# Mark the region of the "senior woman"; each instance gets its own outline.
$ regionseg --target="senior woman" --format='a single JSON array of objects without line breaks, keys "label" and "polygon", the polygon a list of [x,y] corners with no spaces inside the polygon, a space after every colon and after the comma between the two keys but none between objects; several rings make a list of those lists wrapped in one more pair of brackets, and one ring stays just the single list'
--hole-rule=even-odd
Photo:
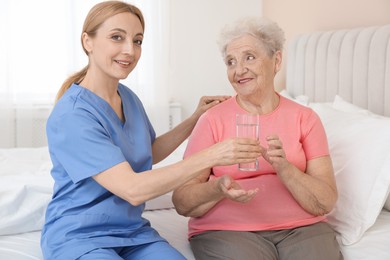
[{"label": "senior woman", "polygon": [[325,215],[331,211],[337,199],[337,191],[325,131],[319,118],[314,111],[279,95],[274,89],[274,77],[281,67],[284,34],[277,24],[264,18],[248,18],[237,22],[222,31],[220,42],[221,51],[226,65],[228,78],[236,93],[232,98],[208,110],[199,120],[190,137],[185,157],[221,141],[235,136],[235,118],[238,113],[258,114],[260,125],[259,139],[262,146],[262,157],[258,158],[259,168],[255,171],[240,171],[236,165],[215,167],[210,170],[205,170],[199,175],[174,191],[173,200],[179,214],[191,217],[189,221],[189,240],[196,259],[294,259],[298,260],[307,259],[326,260],[343,259],[334,232],[327,223]]}]

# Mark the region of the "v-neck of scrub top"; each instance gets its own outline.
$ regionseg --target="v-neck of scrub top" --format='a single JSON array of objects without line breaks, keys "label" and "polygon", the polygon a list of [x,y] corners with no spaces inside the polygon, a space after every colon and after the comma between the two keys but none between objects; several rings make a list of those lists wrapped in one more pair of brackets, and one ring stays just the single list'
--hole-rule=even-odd
[{"label": "v-neck of scrub top", "polygon": [[123,92],[121,84],[118,84],[118,89],[117,91],[121,99],[122,112],[123,114],[124,120],[122,121],[108,102],[93,92],[86,88],[76,84],[73,84],[76,86],[83,89],[85,94],[87,94],[91,100],[96,102],[96,104],[99,104],[99,107],[104,110],[104,111],[111,119],[115,121],[115,123],[119,125],[123,128],[125,127],[126,123],[128,120],[128,116],[126,113],[127,109],[127,105],[126,102],[123,102]]},{"label": "v-neck of scrub top", "polygon": [[[100,118],[97,119],[113,140],[113,144],[119,147],[127,160],[136,172],[148,170],[152,167],[150,162],[152,155],[151,147],[155,137],[155,133],[140,100],[138,98],[132,91],[122,84],[118,84],[118,91],[121,96],[125,122],[122,122],[111,106],[106,101],[89,90],[78,85],[74,85],[74,92],[79,92],[81,99],[89,105],[94,111],[89,112]],[[90,110],[87,106],[86,110]]]}]

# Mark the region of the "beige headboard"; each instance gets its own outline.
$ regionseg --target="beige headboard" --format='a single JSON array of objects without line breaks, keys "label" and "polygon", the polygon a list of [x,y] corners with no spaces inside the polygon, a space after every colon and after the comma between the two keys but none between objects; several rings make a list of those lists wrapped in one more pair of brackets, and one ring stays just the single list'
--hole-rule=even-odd
[{"label": "beige headboard", "polygon": [[333,101],[335,94],[339,95],[346,100],[361,107],[366,108],[375,113],[383,115],[390,116],[390,24],[388,25],[353,29],[311,33],[302,35],[293,40],[288,48],[286,87],[289,93],[295,96],[304,94],[308,96],[312,102],[326,102]]}]

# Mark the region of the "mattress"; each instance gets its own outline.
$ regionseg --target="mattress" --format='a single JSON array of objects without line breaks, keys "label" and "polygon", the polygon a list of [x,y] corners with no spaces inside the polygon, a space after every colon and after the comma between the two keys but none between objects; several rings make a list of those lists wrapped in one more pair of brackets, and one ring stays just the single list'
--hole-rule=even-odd
[{"label": "mattress", "polygon": [[382,210],[375,223],[372,227],[367,230],[362,238],[358,243],[347,246],[342,246],[341,249],[345,260],[386,260],[390,260],[390,212],[386,210]]},{"label": "mattress", "polygon": [[[369,229],[358,243],[348,246],[342,246],[341,249],[344,255],[344,260],[390,260],[390,212],[383,209],[375,224]],[[161,210],[144,211],[144,217],[149,219],[153,227],[159,232],[161,236],[165,237],[171,245],[178,249],[187,259],[191,260],[195,259],[190,248],[187,238],[187,218],[177,214],[175,209],[165,209]],[[21,234],[6,236],[0,236],[0,259],[25,260],[39,260],[43,259],[39,244],[40,236],[40,232],[31,232]],[[382,242],[387,240],[387,244]]]}]

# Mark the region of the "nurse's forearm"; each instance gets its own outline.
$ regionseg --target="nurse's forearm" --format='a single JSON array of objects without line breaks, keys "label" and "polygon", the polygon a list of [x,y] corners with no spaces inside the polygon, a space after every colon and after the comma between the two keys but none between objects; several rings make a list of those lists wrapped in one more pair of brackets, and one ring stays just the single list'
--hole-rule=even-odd
[{"label": "nurse's forearm", "polygon": [[211,168],[213,165],[217,164],[218,160],[209,148],[197,153],[186,159],[171,165],[139,173],[135,173],[129,164],[125,161],[114,166],[92,177],[98,182],[98,183],[114,194],[135,206],[139,205],[149,200],[171,191],[177,188],[197,176],[203,170]]},{"label": "nurse's forearm", "polygon": [[146,201],[178,188],[179,187],[214,166],[230,165],[245,162],[252,162],[260,156],[260,148],[257,141],[250,139],[232,138],[216,144],[203,150],[193,154],[185,159],[171,165],[139,173],[135,173],[127,161],[123,162],[94,176],[94,179],[100,184],[113,193],[134,205],[138,205]]}]

